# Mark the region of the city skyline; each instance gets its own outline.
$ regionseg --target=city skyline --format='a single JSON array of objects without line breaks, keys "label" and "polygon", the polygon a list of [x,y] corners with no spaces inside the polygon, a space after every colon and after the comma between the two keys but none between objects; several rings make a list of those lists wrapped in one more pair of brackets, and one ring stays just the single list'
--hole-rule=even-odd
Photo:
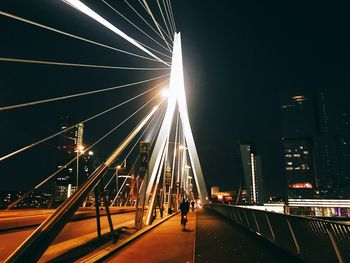
[{"label": "city skyline", "polygon": [[230,0],[219,1],[123,0],[72,0],[42,1],[0,0],[0,127],[0,262],[138,261],[157,262],[345,262],[350,261],[350,181],[350,58],[348,29],[350,4],[342,2]]},{"label": "city skyline", "polygon": [[[261,154],[263,162],[263,176],[267,183],[267,191],[272,195],[283,194],[286,181],[283,175],[283,160],[280,155],[282,151],[279,102],[281,92],[286,89],[298,89],[302,92],[321,89],[333,89],[343,97],[347,97],[349,80],[346,59],[349,54],[345,47],[349,40],[344,33],[346,16],[337,8],[319,4],[317,13],[311,12],[313,5],[309,3],[300,8],[299,3],[288,4],[284,3],[234,2],[223,2],[221,6],[212,6],[207,3],[199,6],[193,3],[178,3],[173,7],[179,29],[183,36],[183,43],[185,78],[188,89],[189,110],[192,126],[207,184],[237,189],[241,179],[238,165],[232,162],[237,140],[253,143]],[[116,79],[100,72],[96,72],[94,78],[79,70],[71,74],[61,68],[53,76],[50,68],[46,68],[2,63],[4,88],[5,105],[31,97],[30,89],[20,88],[27,83],[36,89],[37,97],[48,97],[65,87],[65,93],[71,92],[74,87],[81,90],[88,84],[97,84],[94,79],[108,80],[102,86],[111,86]],[[79,44],[67,41],[21,24],[15,24],[2,17],[1,21],[9,30],[9,36],[3,44],[3,56],[29,54],[22,51],[24,43],[31,57],[39,59],[44,57],[59,60],[81,61],[88,53],[88,48],[82,48]],[[19,111],[5,115],[3,122],[10,131],[1,136],[4,140],[15,141],[15,145],[22,145],[55,129],[59,116],[49,116],[42,113],[49,109],[41,106],[25,116]],[[49,11],[49,4],[47,14],[32,9],[26,3],[2,4],[3,10],[25,15],[56,25],[57,14]],[[8,160],[3,171],[21,173],[30,171],[15,167],[17,161],[23,161],[26,168],[31,166],[24,160],[29,156],[25,154],[14,161]],[[27,33],[36,36],[41,40],[49,36],[51,46],[43,45],[28,37],[19,42],[14,36],[15,32],[23,32],[27,29]],[[92,34],[101,40],[105,36],[109,42],[113,39],[101,29],[93,33],[88,26],[94,24],[79,16],[88,25],[78,29],[90,36]],[[65,105],[64,109],[57,104],[53,106],[54,110],[66,114],[79,116],[79,108],[72,102]],[[98,131],[102,131],[101,124],[96,123],[86,127],[88,138],[97,138]],[[80,104],[86,114],[96,112],[98,107],[89,99]],[[41,115],[37,122],[44,130],[37,131],[28,120],[37,115]],[[67,10],[59,9],[67,15],[67,21],[62,21],[61,28],[65,30],[70,22]],[[99,56],[100,61],[114,63],[105,52]],[[32,160],[39,160],[45,157],[39,150],[33,150],[36,157]],[[113,99],[100,96],[106,105],[111,105]],[[24,79],[14,79],[19,67]],[[32,168],[31,177],[44,177],[44,173],[39,176]],[[329,17],[326,23],[321,14],[328,11]],[[31,180],[23,178],[23,187],[28,186]],[[14,147],[4,145],[4,154]],[[76,76],[85,76],[86,80],[77,81]],[[39,75],[46,76],[40,82],[35,77]],[[39,164],[41,170],[47,169],[44,164]],[[70,49],[59,49],[66,44]],[[104,156],[102,149],[96,153]],[[112,122],[113,118],[108,117],[106,121]],[[126,81],[131,76],[122,76]],[[47,145],[43,148],[50,148],[54,145]],[[93,63],[95,59],[91,58],[89,62]],[[8,185],[16,185],[14,181]],[[120,96],[128,97],[127,93]],[[208,15],[214,19],[208,20]]]}]

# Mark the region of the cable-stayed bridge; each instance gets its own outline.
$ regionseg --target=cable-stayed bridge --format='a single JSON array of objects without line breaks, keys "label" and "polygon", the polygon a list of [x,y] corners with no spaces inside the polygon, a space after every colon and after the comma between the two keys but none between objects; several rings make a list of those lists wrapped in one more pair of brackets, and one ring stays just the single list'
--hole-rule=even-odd
[{"label": "cable-stayed bridge", "polygon": [[[22,156],[44,162],[53,163],[48,152],[45,160],[41,160],[43,153],[34,152],[46,145],[55,145],[59,137],[74,143],[60,145],[61,152],[70,152],[69,158],[55,166],[44,176],[41,171],[28,171],[27,174],[39,173],[38,181],[31,180],[31,189],[9,204],[1,219],[7,226],[2,235],[4,242],[13,243],[6,252],[5,262],[70,261],[75,260],[98,261],[105,260],[112,251],[119,250],[129,238],[122,238],[121,232],[128,232],[124,226],[130,226],[131,240],[166,219],[160,227],[165,228],[169,236],[161,240],[159,246],[165,245],[166,252],[163,258],[172,257],[173,253],[182,255],[189,261],[223,257],[228,263],[233,250],[229,248],[223,255],[214,240],[205,236],[206,229],[215,236],[216,231],[208,220],[218,225],[224,224],[211,214],[190,214],[189,230],[197,229],[196,234],[202,235],[196,251],[201,251],[202,255],[193,256],[195,235],[193,231],[181,234],[176,213],[182,198],[198,201],[198,207],[208,204],[208,195],[192,131],[188,113],[185,82],[184,77],[181,36],[176,27],[173,10],[170,0],[143,1],[95,1],[63,0],[56,3],[46,3],[47,7],[29,5],[34,14],[27,11],[28,3],[14,4],[24,9],[13,8],[11,3],[5,3],[0,12],[2,21],[6,24],[14,24],[7,33],[20,42],[13,46],[11,40],[0,58],[0,63],[11,72],[22,72],[25,76],[43,80],[36,82],[29,78],[28,91],[14,89],[24,82],[11,78],[6,82],[17,96],[9,97],[0,109],[10,119],[18,114],[27,118],[39,115],[43,118],[57,119],[63,115],[74,115],[76,121],[68,122],[57,130],[48,132],[38,131],[40,135],[21,144],[22,139],[7,148],[1,153],[0,161],[11,166]],[[295,256],[313,260],[314,254],[302,249],[308,245],[302,243],[308,238],[297,236],[306,228],[316,235],[323,233],[322,245],[327,247],[325,257],[341,261],[349,257],[343,248],[349,240],[339,238],[350,232],[346,225],[315,223],[320,225],[320,229],[313,229],[310,222],[301,223],[301,219],[281,218],[282,224],[272,215],[235,208],[210,205],[212,209],[266,238],[289,252],[292,261],[299,261]],[[48,204],[52,210],[17,210],[39,190],[52,188],[64,195],[59,202],[55,202],[55,193]],[[90,167],[82,165],[82,161],[91,159],[98,151],[99,161]],[[257,246],[267,255],[266,260],[273,258],[274,247]],[[226,232],[231,226],[225,226],[220,238],[234,239]],[[70,88],[59,88],[60,84],[70,85],[64,81],[64,76],[73,82]],[[141,249],[131,247],[124,255],[140,251],[145,245],[140,242]],[[159,238],[155,232],[148,232],[150,239],[146,244],[156,242],[153,235]],[[96,130],[91,138],[83,141],[83,133],[88,135],[90,130]],[[205,244],[215,247],[212,253],[206,254]],[[91,246],[102,245],[90,256]],[[35,30],[34,44],[30,34],[25,31]],[[33,83],[44,86],[43,90],[31,87]],[[53,41],[58,37],[63,38],[56,47]],[[29,39],[19,39],[19,34],[29,35]],[[41,123],[38,117],[38,122],[33,126],[39,129]],[[114,243],[105,250],[106,242]],[[252,242],[243,251],[255,246]],[[277,258],[285,256],[280,250]],[[40,14],[40,19],[36,19],[35,12]],[[46,87],[49,81],[54,88]],[[240,232],[241,237],[246,239],[244,232]],[[132,260],[131,254],[124,260]],[[146,262],[162,260],[154,258]],[[52,13],[43,14],[50,8]],[[35,123],[36,119],[30,119],[30,123]],[[83,85],[88,88],[74,88]],[[104,59],[108,62],[95,62]],[[281,233],[275,228],[284,229]],[[176,240],[181,242],[172,246]],[[105,42],[101,35],[108,38]],[[178,258],[179,263],[185,258]]]}]

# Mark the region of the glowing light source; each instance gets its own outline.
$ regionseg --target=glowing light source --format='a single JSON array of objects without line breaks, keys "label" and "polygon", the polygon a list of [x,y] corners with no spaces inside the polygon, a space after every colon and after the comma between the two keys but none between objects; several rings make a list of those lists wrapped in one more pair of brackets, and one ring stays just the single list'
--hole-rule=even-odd
[{"label": "glowing light source", "polygon": [[252,183],[253,197],[253,201],[255,205],[256,203],[256,185],[255,170],[256,166],[255,168],[255,158],[253,153],[251,153],[251,167]]},{"label": "glowing light source", "polygon": [[298,96],[294,96],[293,98],[296,102],[300,104],[304,101],[306,100],[305,96],[299,95]]},{"label": "glowing light source", "polygon": [[304,183],[299,183],[289,184],[289,187],[292,188],[298,188],[311,189],[313,188],[312,184],[308,182]]},{"label": "glowing light source", "polygon": [[[174,47],[172,56],[171,71],[169,86],[169,93],[167,107],[160,129],[149,163],[149,178],[147,186],[142,185],[141,194],[145,191],[144,200],[141,199],[141,203],[147,204],[151,197],[152,190],[157,183],[156,180],[159,171],[161,171],[161,166],[164,149],[169,138],[172,125],[173,116],[175,115],[176,105],[178,106],[180,117],[179,119],[182,125],[185,142],[181,149],[187,148],[191,166],[191,167],[197,188],[198,194],[203,203],[208,203],[208,196],[199,160],[190,125],[188,114],[185,91],[184,83],[182,59],[181,41],[181,37],[180,33],[176,33],[174,37]],[[154,197],[152,199],[146,220],[146,224],[150,224],[152,209],[154,202]]]},{"label": "glowing light source", "polygon": [[168,98],[169,96],[169,89],[166,88],[166,89],[161,90],[161,94],[164,98]]},{"label": "glowing light source", "polygon": [[75,148],[75,152],[79,153],[83,153],[85,148],[83,145],[78,145],[76,149]]},{"label": "glowing light source", "polygon": [[105,19],[90,8],[78,0],[63,0],[63,1],[71,6],[76,9],[90,17],[101,24],[115,33],[126,40],[146,53],[164,64],[168,66],[170,65],[161,59],[145,48],[137,42],[137,41],[130,37],[112,24]]}]

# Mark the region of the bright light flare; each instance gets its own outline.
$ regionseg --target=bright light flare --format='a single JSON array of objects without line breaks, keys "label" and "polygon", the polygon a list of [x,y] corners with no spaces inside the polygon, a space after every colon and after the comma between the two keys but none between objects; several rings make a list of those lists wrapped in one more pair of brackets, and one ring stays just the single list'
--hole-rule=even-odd
[{"label": "bright light flare", "polygon": [[158,109],[160,105],[159,104],[157,105],[152,108],[152,112],[154,112]]},{"label": "bright light flare", "polygon": [[161,94],[163,98],[168,98],[170,93],[168,88],[165,88],[161,90]]},{"label": "bright light flare", "polygon": [[126,40],[146,53],[164,64],[168,66],[170,65],[164,61],[145,48],[141,45],[134,39],[130,37],[112,24],[105,19],[90,8],[78,0],[63,0],[63,1],[71,6],[76,9],[90,17],[101,24],[115,33]]},{"label": "bright light flare", "polygon": [[83,153],[85,149],[86,148],[82,145],[78,145],[76,149],[75,148],[75,152],[79,153]]}]

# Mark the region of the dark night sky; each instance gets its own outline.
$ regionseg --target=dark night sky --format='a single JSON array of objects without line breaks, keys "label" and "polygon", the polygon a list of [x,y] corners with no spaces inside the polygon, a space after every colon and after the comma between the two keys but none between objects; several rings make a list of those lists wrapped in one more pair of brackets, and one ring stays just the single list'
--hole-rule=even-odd
[{"label": "dark night sky", "polygon": [[[264,180],[269,194],[281,194],[284,182],[281,155],[281,135],[279,101],[281,92],[287,89],[308,90],[331,89],[349,96],[349,40],[348,28],[350,24],[348,13],[349,5],[344,1],[252,1],[246,0],[204,1],[172,0],[178,30],[182,33],[185,78],[187,87],[190,118],[207,185],[218,185],[226,189],[237,188],[241,178],[239,167],[235,159],[235,151],[237,141],[253,143],[262,158]],[[145,75],[123,74],[110,70],[67,69],[58,67],[21,65],[1,62],[1,106],[29,100],[55,96],[110,86],[133,79],[145,79]],[[129,57],[111,55],[115,53],[89,46],[0,16],[1,39],[0,56],[98,64],[121,65],[137,65]],[[1,154],[56,130],[57,120],[62,112],[81,117],[114,105],[115,100],[130,96],[127,92],[121,93],[112,93],[61,104],[55,103],[48,108],[42,105],[26,111],[1,112]],[[29,1],[8,1],[1,1],[0,9],[21,16],[122,48],[128,46],[110,32],[58,1]],[[50,154],[44,154],[39,149],[0,163],[1,189],[27,188],[42,177]],[[92,131],[87,131],[87,140],[94,141],[102,131],[101,122],[88,126]],[[108,18],[113,14],[98,3],[97,7]],[[126,29],[126,24],[114,17],[113,22]],[[106,117],[104,121],[109,124],[117,116]],[[32,158],[35,154],[36,166],[25,159]],[[151,63],[142,63],[143,67],[155,65]],[[122,5],[122,1],[107,1]],[[145,38],[137,32],[134,37]],[[97,1],[86,1],[94,6]],[[148,72],[147,78],[156,75]],[[84,112],[79,114],[81,107]]]}]

